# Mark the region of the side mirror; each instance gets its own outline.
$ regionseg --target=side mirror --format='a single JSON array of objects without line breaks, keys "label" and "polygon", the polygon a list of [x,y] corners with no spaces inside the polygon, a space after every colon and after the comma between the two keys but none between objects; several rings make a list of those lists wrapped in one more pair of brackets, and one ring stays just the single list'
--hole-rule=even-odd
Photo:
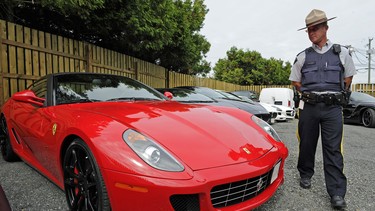
[{"label": "side mirror", "polygon": [[40,98],[35,95],[33,91],[29,90],[23,90],[25,91],[18,92],[14,94],[11,98],[16,101],[28,103],[41,107],[42,107],[45,100],[44,98]]},{"label": "side mirror", "polygon": [[171,100],[173,98],[173,94],[170,92],[166,91],[165,93],[164,91],[164,96],[168,97],[167,98]]}]

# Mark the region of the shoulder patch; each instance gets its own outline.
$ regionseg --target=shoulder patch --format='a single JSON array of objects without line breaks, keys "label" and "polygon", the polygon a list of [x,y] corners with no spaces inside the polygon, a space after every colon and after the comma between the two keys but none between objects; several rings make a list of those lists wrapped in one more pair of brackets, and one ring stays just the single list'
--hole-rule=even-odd
[{"label": "shoulder patch", "polygon": [[296,57],[293,63],[294,64],[298,61],[297,57]]}]

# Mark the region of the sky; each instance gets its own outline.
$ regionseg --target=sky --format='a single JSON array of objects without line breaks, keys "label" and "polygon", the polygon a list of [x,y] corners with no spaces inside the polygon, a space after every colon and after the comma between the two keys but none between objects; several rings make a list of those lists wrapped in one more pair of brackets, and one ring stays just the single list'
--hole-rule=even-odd
[{"label": "sky", "polygon": [[[210,42],[211,46],[210,50],[207,54],[206,60],[210,62],[213,68],[218,60],[226,57],[226,53],[230,48],[234,46],[240,49],[259,52],[263,58],[273,58],[288,61],[293,64],[296,55],[303,50],[312,45],[305,31],[296,31],[299,29],[305,27],[305,18],[312,9],[319,9],[325,11],[327,18],[338,17],[328,22],[329,28],[327,35],[332,42],[352,46],[354,50],[352,54],[353,60],[356,66],[357,72],[353,79],[353,84],[358,83],[368,83],[368,52],[370,39],[375,38],[375,0],[205,0],[205,4],[209,11],[206,16],[203,27],[200,32]],[[371,56],[371,70],[370,75],[371,83],[375,83],[375,39],[371,43],[371,48],[373,52]]]}]

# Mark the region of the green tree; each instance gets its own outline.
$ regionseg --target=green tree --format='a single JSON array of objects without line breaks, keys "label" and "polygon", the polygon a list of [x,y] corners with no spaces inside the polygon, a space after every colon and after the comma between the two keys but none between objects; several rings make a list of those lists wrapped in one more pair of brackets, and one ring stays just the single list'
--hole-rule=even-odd
[{"label": "green tree", "polygon": [[204,4],[204,0],[36,0],[32,1],[4,0],[0,5],[0,18],[41,30],[85,41],[154,63],[155,62],[171,70],[191,74],[204,74],[210,71],[210,65],[204,58],[210,47],[209,42],[199,33],[208,10]]},{"label": "green tree", "polygon": [[284,63],[281,59],[278,60],[274,58],[267,59],[263,58],[259,52],[240,49],[233,47],[226,53],[227,57],[223,59],[219,59],[214,68],[215,79],[227,82],[243,85],[275,85],[288,84],[290,83],[288,79],[290,73],[291,65],[289,62]]}]

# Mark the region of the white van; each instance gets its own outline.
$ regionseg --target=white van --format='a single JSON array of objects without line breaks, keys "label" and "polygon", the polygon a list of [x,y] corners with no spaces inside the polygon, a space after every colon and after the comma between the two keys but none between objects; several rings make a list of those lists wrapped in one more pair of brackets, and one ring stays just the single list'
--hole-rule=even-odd
[{"label": "white van", "polygon": [[294,119],[296,114],[295,110],[294,93],[292,89],[288,88],[263,88],[260,93],[259,98],[260,103],[265,103],[278,106],[284,112],[282,112],[287,118],[288,119]]},{"label": "white van", "polygon": [[294,97],[294,93],[292,89],[288,88],[263,88],[260,93],[259,97],[259,101],[265,103],[266,103],[274,105],[280,105],[288,107],[292,109],[295,109],[295,104],[293,99]]}]

